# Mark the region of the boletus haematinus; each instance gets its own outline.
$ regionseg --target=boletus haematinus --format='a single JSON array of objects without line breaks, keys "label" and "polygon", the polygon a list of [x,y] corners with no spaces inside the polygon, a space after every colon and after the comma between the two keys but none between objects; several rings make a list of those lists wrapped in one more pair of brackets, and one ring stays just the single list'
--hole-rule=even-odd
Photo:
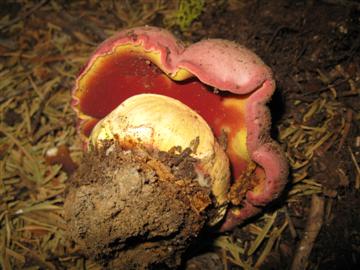
[{"label": "boletus haematinus", "polygon": [[70,180],[65,202],[65,217],[68,223],[68,234],[78,245],[82,253],[105,260],[110,267],[122,269],[144,269],[162,265],[174,268],[180,264],[182,254],[204,228],[211,226],[222,231],[230,230],[248,218],[260,212],[263,207],[279,196],[287,180],[287,163],[279,145],[271,139],[269,134],[270,116],[266,105],[274,91],[275,85],[271,71],[253,52],[233,42],[217,39],[204,40],[186,47],[166,30],[153,27],[140,27],[122,31],[102,43],[93,54],[78,76],[73,92],[72,106],[78,117],[78,131],[84,144],[86,152],[80,167]]}]

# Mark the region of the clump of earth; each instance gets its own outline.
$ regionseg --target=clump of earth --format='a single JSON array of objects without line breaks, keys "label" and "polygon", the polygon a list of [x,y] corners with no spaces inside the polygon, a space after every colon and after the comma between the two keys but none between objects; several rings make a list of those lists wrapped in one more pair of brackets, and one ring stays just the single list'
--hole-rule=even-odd
[{"label": "clump of earth", "polygon": [[208,219],[205,209],[209,209],[212,202],[210,187],[201,187],[197,180],[196,166],[197,160],[191,157],[191,149],[173,149],[168,152],[148,150],[141,147],[134,147],[130,149],[125,149],[113,141],[102,142],[103,147],[89,151],[84,157],[79,168],[71,178],[67,190],[65,204],[65,218],[68,224],[67,236],[77,244],[80,252],[86,256],[95,258],[109,268],[124,269],[149,269],[161,267],[175,267],[180,264],[182,255],[186,249],[201,232]]}]

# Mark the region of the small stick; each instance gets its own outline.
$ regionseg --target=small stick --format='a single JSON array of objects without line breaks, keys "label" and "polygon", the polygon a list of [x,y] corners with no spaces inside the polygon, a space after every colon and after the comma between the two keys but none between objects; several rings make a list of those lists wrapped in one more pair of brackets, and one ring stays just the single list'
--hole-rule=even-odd
[{"label": "small stick", "polygon": [[343,134],[338,145],[336,152],[337,154],[340,151],[349,133],[351,126],[351,124],[353,116],[352,110],[348,109],[346,112],[345,123],[343,131]]},{"label": "small stick", "polygon": [[324,198],[321,197],[315,194],[312,195],[310,212],[308,217],[304,235],[299,244],[292,262],[291,270],[301,270],[307,268],[308,260],[310,254],[318,234],[323,224],[324,214]]},{"label": "small stick", "polygon": [[355,184],[355,189],[359,189],[360,187],[360,167],[357,161],[355,156],[352,151],[350,147],[348,147],[352,161],[353,161],[355,168],[357,172]]},{"label": "small stick", "polygon": [[297,237],[297,233],[293,222],[291,218],[287,209],[287,207],[283,208],[285,209],[285,215],[288,222],[290,233],[293,239],[296,239]]}]

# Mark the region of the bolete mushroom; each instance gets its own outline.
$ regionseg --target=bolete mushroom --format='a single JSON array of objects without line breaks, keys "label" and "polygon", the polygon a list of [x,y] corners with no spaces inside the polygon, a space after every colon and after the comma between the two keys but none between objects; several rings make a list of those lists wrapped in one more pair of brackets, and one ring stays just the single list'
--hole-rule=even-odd
[{"label": "bolete mushroom", "polygon": [[145,268],[156,265],[177,266],[184,251],[205,226],[214,226],[223,231],[231,229],[248,218],[260,212],[263,207],[279,196],[287,180],[287,163],[279,145],[271,139],[269,134],[270,116],[266,105],[274,91],[275,85],[271,71],[253,52],[233,42],[217,39],[204,40],[186,47],[167,31],[153,27],[140,27],[122,31],[102,43],[79,74],[73,93],[72,105],[79,119],[78,130],[87,152],[78,172],[74,174],[70,182],[65,203],[65,216],[68,221],[70,237],[77,242],[83,253],[106,259],[112,267]]}]

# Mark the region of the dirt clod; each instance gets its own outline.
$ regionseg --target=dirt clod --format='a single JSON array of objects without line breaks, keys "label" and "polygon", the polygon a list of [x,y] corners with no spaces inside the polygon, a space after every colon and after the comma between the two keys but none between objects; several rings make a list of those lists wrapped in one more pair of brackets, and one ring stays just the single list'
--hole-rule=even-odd
[{"label": "dirt clod", "polygon": [[[195,180],[195,173],[194,168],[196,160],[183,152],[177,153],[150,152],[142,148],[124,149],[113,142],[106,142],[102,148],[86,154],[81,166],[71,179],[68,189],[65,204],[65,217],[68,223],[68,236],[77,243],[81,252],[87,256],[94,256],[111,268],[120,269],[147,269],[160,266],[174,267],[180,264],[182,254],[186,248],[199,233],[203,227],[207,219],[204,211],[211,203],[209,190],[200,186]],[[186,171],[193,173],[179,173],[179,170]],[[181,157],[182,161],[174,163]]]}]

